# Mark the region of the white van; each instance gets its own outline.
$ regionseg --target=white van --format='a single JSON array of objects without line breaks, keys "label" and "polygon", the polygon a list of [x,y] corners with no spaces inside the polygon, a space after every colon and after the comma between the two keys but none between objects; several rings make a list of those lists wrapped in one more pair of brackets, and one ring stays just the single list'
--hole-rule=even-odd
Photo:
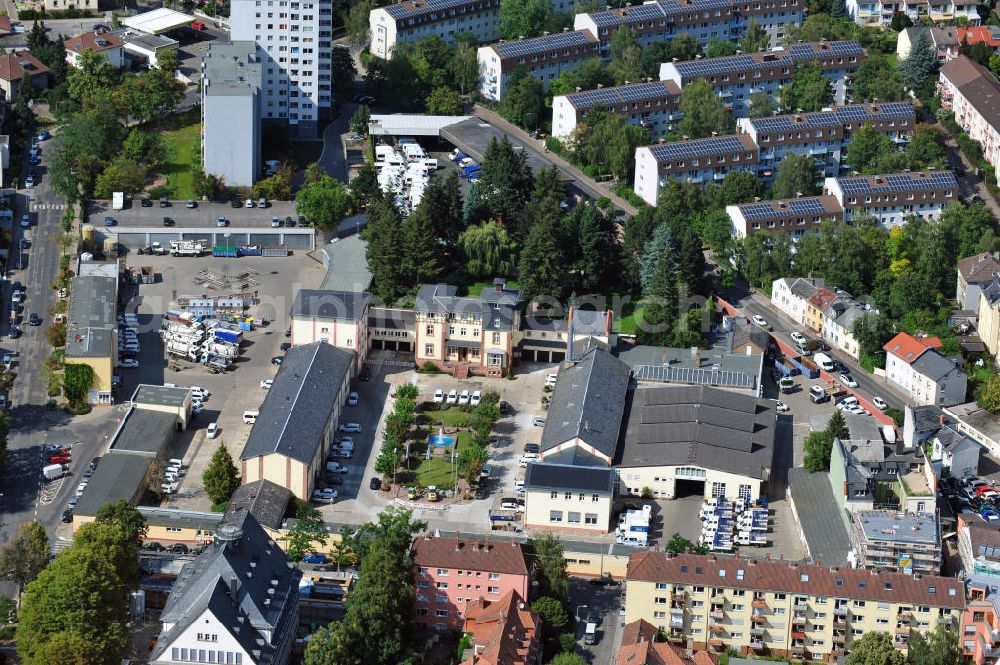
[{"label": "white van", "polygon": [[337,446],[339,450],[347,452],[353,452],[354,448],[353,440],[345,440],[340,441]]},{"label": "white van", "polygon": [[249,424],[253,424],[256,420],[259,415],[259,411],[255,410],[251,410],[249,411],[245,411],[243,415],[243,422]]}]

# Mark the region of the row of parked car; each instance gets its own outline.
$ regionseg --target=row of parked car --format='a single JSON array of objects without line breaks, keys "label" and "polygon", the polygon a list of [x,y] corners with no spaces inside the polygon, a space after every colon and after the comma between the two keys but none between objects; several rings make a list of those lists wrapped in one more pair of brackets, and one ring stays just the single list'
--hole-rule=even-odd
[{"label": "row of parked car", "polygon": [[481,403],[482,395],[481,390],[475,390],[471,392],[466,389],[460,392],[456,389],[451,389],[446,396],[443,389],[435,389],[433,400],[436,403],[443,403],[475,406]]},{"label": "row of parked car", "polygon": [[956,513],[967,511],[975,512],[984,522],[990,524],[1000,522],[1000,487],[993,485],[986,481],[974,476],[968,476],[959,480],[955,478],[949,478],[946,482],[941,484],[941,493],[948,499]]},{"label": "row of parked car", "polygon": [[[353,436],[341,436],[329,450],[323,479],[329,486],[315,488],[311,496],[312,502],[331,504],[335,502],[339,495],[338,491],[329,485],[341,485],[343,476],[350,471],[346,464],[353,456],[355,444]],[[347,434],[362,433],[362,426],[356,422],[346,422],[338,425],[338,431]],[[357,394],[352,392],[354,406],[357,402]]]}]

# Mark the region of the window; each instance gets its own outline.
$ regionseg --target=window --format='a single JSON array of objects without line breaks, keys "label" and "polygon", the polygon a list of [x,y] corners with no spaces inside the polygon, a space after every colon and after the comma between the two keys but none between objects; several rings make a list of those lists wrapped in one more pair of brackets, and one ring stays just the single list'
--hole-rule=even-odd
[{"label": "window", "polygon": [[430,324],[426,325],[425,331],[427,335],[431,335],[434,334],[434,326]]},{"label": "window", "polygon": [[437,582],[436,584],[436,588],[441,589],[447,589],[448,587],[448,583],[446,582]]},{"label": "window", "polygon": [[748,502],[750,501],[752,493],[751,485],[747,484],[740,484],[738,494],[739,492],[739,497],[743,499]]},{"label": "window", "polygon": [[437,569],[437,575],[440,576],[448,576],[449,574],[449,570],[447,569],[439,569],[441,568]]},{"label": "window", "polygon": [[498,332],[494,332],[492,335],[492,343],[495,344],[500,344],[501,342],[501,334]]},{"label": "window", "polygon": [[449,615],[449,611],[447,610],[442,610],[438,609],[440,610],[435,610],[435,616],[440,617],[448,617]]},{"label": "window", "polygon": [[598,517],[597,514],[591,513],[586,513],[584,516],[584,520],[585,524],[592,525],[596,525]]},{"label": "window", "polygon": [[434,345],[432,344],[426,344],[425,347],[425,354],[426,356],[430,356],[434,355]]},{"label": "window", "polygon": [[439,594],[435,596],[435,599],[438,604],[447,604],[448,600],[448,599],[447,595]]},{"label": "window", "polygon": [[556,491],[551,491],[550,494],[550,498],[553,499],[557,499],[558,497],[558,492]]},{"label": "window", "polygon": [[558,523],[562,522],[563,518],[563,511],[550,511],[550,517],[549,519],[551,523]]},{"label": "window", "polygon": [[500,590],[501,589],[497,586],[489,586],[488,589],[488,593],[493,594],[499,594]]},{"label": "window", "polygon": [[726,492],[726,483],[720,482],[713,482],[712,485],[711,496],[716,497],[720,497],[725,496]]},{"label": "window", "polygon": [[593,494],[592,497],[592,502],[598,502],[600,497],[599,496],[598,494]]},{"label": "window", "polygon": [[570,511],[567,515],[567,522],[573,524],[579,524],[581,520],[581,512],[576,512]]},{"label": "window", "polygon": [[491,572],[488,577],[489,580],[498,580],[500,579],[500,575],[499,573]]}]

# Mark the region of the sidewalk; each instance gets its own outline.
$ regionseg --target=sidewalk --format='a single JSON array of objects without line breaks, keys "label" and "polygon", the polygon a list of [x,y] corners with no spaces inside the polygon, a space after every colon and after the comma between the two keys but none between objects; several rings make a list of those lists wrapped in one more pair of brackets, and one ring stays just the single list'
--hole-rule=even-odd
[{"label": "sidewalk", "polygon": [[476,105],[474,111],[474,115],[499,128],[506,133],[530,146],[537,152],[544,152],[544,158],[555,164],[564,175],[576,181],[580,188],[586,191],[596,198],[607,197],[618,207],[631,216],[638,215],[637,209],[624,199],[614,193],[608,185],[603,183],[598,183],[558,155],[544,149],[540,151],[534,148],[538,140],[533,138],[525,131],[505,120],[496,113],[486,108]]}]

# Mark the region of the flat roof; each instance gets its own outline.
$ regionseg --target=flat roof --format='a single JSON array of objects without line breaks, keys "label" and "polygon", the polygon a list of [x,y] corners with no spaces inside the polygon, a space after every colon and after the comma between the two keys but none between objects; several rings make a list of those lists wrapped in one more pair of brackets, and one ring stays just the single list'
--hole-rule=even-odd
[{"label": "flat roof", "polygon": [[109,328],[85,327],[81,328],[73,327],[67,330],[65,354],[66,358],[110,358],[112,354],[114,332]]},{"label": "flat roof", "polygon": [[181,217],[175,218],[172,226],[166,227],[158,220],[135,218],[131,216],[119,218],[115,217],[119,233],[139,233],[168,234],[180,232],[194,232],[208,234],[229,234],[272,232],[276,234],[315,236],[315,227],[290,226],[271,227],[271,220],[273,216],[283,219],[285,215],[265,215],[259,218],[240,219],[237,224],[230,220],[230,226],[218,227],[217,216],[210,219],[193,219]]},{"label": "flat roof", "polygon": [[965,423],[970,427],[982,433],[993,441],[1000,440],[1000,415],[993,414],[983,409],[974,401],[966,404],[944,407],[944,411]]},{"label": "flat roof", "polygon": [[937,518],[934,514],[914,513],[906,513],[881,510],[879,511],[866,511],[856,514],[855,518],[859,523],[865,536],[869,540],[887,541],[901,543],[934,545],[939,543]]},{"label": "flat roof", "polygon": [[841,515],[841,508],[834,495],[828,473],[811,473],[799,466],[788,471],[788,487],[809,555],[813,563],[832,566],[849,566],[848,555],[852,548],[845,520]]},{"label": "flat roof", "polygon": [[141,488],[152,462],[151,456],[141,453],[112,450],[103,456],[77,505],[74,510],[74,515],[95,516],[98,510],[107,503],[123,499],[130,502]]},{"label": "flat roof", "polygon": [[177,40],[161,35],[152,35],[125,28],[121,28],[111,32],[124,41],[126,50],[130,46],[138,47],[153,52],[163,48],[175,47],[180,44]]},{"label": "flat roof", "polygon": [[120,428],[110,446],[112,451],[126,451],[145,454],[152,456],[162,456],[167,449],[172,438],[177,420],[177,415],[171,413],[140,409],[134,409],[129,414],[126,420]]},{"label": "flat roof", "polygon": [[99,276],[111,278],[117,278],[119,274],[119,267],[117,262],[113,261],[81,261],[78,266],[78,276]]},{"label": "flat roof", "polygon": [[223,514],[219,513],[141,506],[136,509],[145,517],[147,524],[157,526],[198,528],[204,530],[214,530],[223,519]]},{"label": "flat roof", "polygon": [[235,41],[230,43],[210,45],[202,61],[203,84],[203,93],[207,96],[239,96],[255,94],[262,86],[262,65],[258,56],[256,43],[252,41]]},{"label": "flat roof", "polygon": [[191,389],[184,387],[175,387],[161,386],[146,384],[140,384],[133,395],[132,401],[139,405],[149,405],[178,407],[183,406]]},{"label": "flat roof", "polygon": [[160,8],[125,18],[120,23],[126,27],[141,31],[148,34],[157,34],[189,25],[197,19],[193,16],[165,8]]},{"label": "flat roof", "polygon": [[[525,146],[514,137],[509,136],[499,129],[477,117],[472,117],[456,124],[450,125],[442,130],[441,136],[475,160],[481,163],[491,140],[495,138],[499,143],[506,135],[514,150],[522,150]],[[551,168],[553,164],[539,155],[533,149],[525,151],[526,161],[534,173],[538,174],[543,170]],[[560,169],[557,174],[561,182],[569,180]]]},{"label": "flat roof", "polygon": [[374,136],[429,136],[440,137],[443,128],[468,120],[472,116],[429,115],[419,114],[375,114],[370,117],[369,126],[369,133]]},{"label": "flat roof", "polygon": [[108,277],[97,275],[86,275],[72,278],[71,296],[68,311],[67,322],[68,328],[79,327],[113,328],[116,324],[117,290],[117,277]]},{"label": "flat roof", "polygon": [[327,243],[322,250],[325,255],[324,263],[328,268],[320,287],[321,290],[348,292],[366,292],[371,285],[373,278],[367,263],[367,242],[355,234],[340,239],[334,243]]}]

